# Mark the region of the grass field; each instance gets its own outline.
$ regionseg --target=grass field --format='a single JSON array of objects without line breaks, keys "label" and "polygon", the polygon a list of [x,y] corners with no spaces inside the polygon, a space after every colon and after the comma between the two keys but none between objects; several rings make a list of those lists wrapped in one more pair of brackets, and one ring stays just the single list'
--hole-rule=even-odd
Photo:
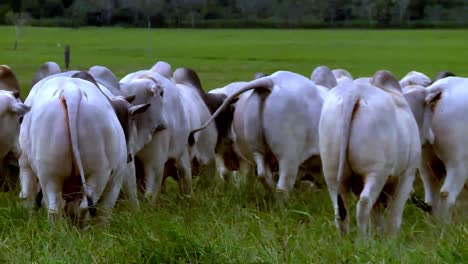
[{"label": "grass field", "polygon": [[[169,180],[166,192],[160,196],[155,206],[143,202],[141,212],[132,212],[119,203],[108,228],[96,227],[82,233],[67,223],[49,224],[45,210],[32,213],[22,208],[17,198],[17,193],[0,193],[0,262],[23,263],[199,263],[460,263],[468,261],[468,229],[466,218],[457,218],[450,226],[442,226],[411,204],[407,203],[402,229],[398,237],[380,238],[366,242],[354,238],[356,232],[354,216],[352,220],[352,235],[340,241],[334,225],[331,204],[326,190],[295,191],[286,207],[277,207],[259,183],[253,186],[242,185],[239,189],[219,183],[205,190],[195,182],[193,198],[189,201],[180,198],[176,184]],[[63,47],[70,44],[72,52],[71,66],[75,69],[86,69],[94,65],[104,65],[114,71],[119,78],[132,71],[150,67],[158,60],[168,61],[174,67],[188,66],[198,71],[206,90],[216,88],[233,81],[248,80],[258,71],[270,73],[277,70],[291,70],[308,76],[317,65],[347,68],[355,77],[368,76],[380,69],[388,69],[400,77],[412,70],[419,70],[433,77],[439,70],[450,70],[459,75],[468,76],[468,69],[465,64],[468,57],[468,31],[425,31],[289,30],[152,30],[151,52],[148,46],[148,32],[142,29],[98,28],[79,29],[25,28],[21,37],[18,50],[13,52],[14,28],[0,27],[0,64],[9,64],[17,74],[24,92],[28,91],[32,76],[41,63],[54,60],[63,66]]]}]

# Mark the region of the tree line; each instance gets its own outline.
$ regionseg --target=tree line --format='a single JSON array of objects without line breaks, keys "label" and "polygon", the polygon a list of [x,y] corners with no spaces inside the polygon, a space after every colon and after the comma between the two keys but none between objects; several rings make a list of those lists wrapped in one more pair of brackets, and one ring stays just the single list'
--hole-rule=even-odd
[{"label": "tree line", "polygon": [[89,25],[94,26],[107,26],[116,25],[120,26],[185,27],[203,28],[212,27],[244,27],[295,28],[338,27],[462,27],[468,26],[468,0],[0,0],[0,24],[15,24],[20,20],[32,25],[43,26],[63,26],[76,27]]}]

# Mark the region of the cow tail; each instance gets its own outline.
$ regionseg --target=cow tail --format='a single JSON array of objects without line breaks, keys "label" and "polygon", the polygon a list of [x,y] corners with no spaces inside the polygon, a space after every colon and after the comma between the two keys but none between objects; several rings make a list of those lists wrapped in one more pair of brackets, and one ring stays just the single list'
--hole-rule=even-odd
[{"label": "cow tail", "polygon": [[62,101],[66,109],[69,133],[71,146],[73,155],[73,159],[78,169],[80,176],[84,194],[86,197],[88,205],[88,210],[91,216],[94,217],[97,211],[92,197],[92,191],[87,185],[86,181],[83,167],[78,146],[78,117],[82,96],[81,90],[76,89],[71,90],[65,90],[61,98]]},{"label": "cow tail", "polygon": [[256,89],[252,92],[259,96],[258,113],[259,120],[257,121],[259,122],[261,131],[257,131],[259,132],[259,138],[257,138],[261,141],[259,143],[263,145],[261,146],[266,146],[267,144],[265,133],[266,129],[265,130],[264,115],[264,107],[266,102],[266,98],[269,96],[272,91],[273,90],[265,89]]},{"label": "cow tail", "polygon": [[191,147],[195,144],[194,134],[204,129],[223,111],[236,99],[242,94],[250,90],[254,90],[257,91],[262,90],[271,91],[273,88],[273,81],[268,77],[261,78],[250,82],[240,89],[225,99],[224,101],[212,115],[208,121],[201,127],[191,131],[189,135],[188,142]]},{"label": "cow tail", "polygon": [[344,172],[344,167],[346,160],[346,155],[348,147],[350,134],[351,124],[352,119],[354,114],[357,109],[358,105],[358,96],[356,91],[350,91],[347,96],[343,98],[343,117],[341,131],[342,132],[340,140],[339,161],[337,179],[337,200],[339,211],[339,216],[342,221],[346,219],[347,214],[342,197],[340,191],[343,176]]}]

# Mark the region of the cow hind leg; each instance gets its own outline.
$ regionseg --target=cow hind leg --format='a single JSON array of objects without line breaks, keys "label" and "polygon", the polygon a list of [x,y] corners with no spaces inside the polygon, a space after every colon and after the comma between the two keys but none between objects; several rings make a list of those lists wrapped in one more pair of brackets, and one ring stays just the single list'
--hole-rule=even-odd
[{"label": "cow hind leg", "polygon": [[164,170],[165,166],[163,161],[161,165],[161,163],[154,166],[149,162],[145,162],[144,168],[145,174],[145,180],[146,184],[145,189],[145,197],[153,204],[156,200],[157,196],[161,189],[163,181],[164,175]]},{"label": "cow hind leg", "polygon": [[282,200],[284,201],[288,198],[289,194],[293,188],[297,177],[299,166],[299,164],[295,164],[295,163],[285,159],[280,159],[279,164],[279,173],[280,171],[279,179],[277,187],[277,191],[280,196],[282,196]]},{"label": "cow hind leg", "polygon": [[455,204],[458,197],[464,187],[465,183],[467,179],[467,171],[466,166],[463,161],[458,162],[452,166],[447,166],[447,175],[445,180],[440,191],[440,204],[439,217],[441,217],[443,221],[447,223],[450,222],[451,218],[452,209]]},{"label": "cow hind leg", "polygon": [[117,171],[115,177],[111,178],[107,184],[97,205],[101,209],[98,214],[96,220],[98,225],[106,225],[110,218],[110,216],[119,196],[122,184],[122,180],[118,180],[125,177],[125,172]]},{"label": "cow hind leg", "polygon": [[271,171],[268,165],[266,164],[264,156],[260,153],[257,152],[253,154],[254,158],[257,168],[257,176],[264,185],[268,190],[273,191],[275,188],[275,183],[274,183]]},{"label": "cow hind leg", "polygon": [[192,181],[191,166],[188,151],[185,151],[181,158],[176,162],[176,166],[181,175],[178,180],[181,193],[187,196],[191,196],[192,192]]},{"label": "cow hind leg", "polygon": [[437,215],[439,208],[439,202],[440,198],[439,195],[439,191],[441,186],[437,176],[427,162],[422,161],[420,168],[420,177],[423,184],[425,196],[425,200],[426,204],[430,206],[430,209],[433,215]]},{"label": "cow hind leg", "polygon": [[358,227],[361,235],[366,236],[367,234],[368,225],[371,211],[379,196],[385,184],[385,180],[387,179],[387,175],[380,173],[369,173],[366,178],[363,189],[360,195],[356,210],[356,215]]},{"label": "cow hind leg", "polygon": [[134,162],[131,162],[127,164],[125,168],[126,172],[124,176],[122,188],[123,193],[127,196],[127,198],[129,201],[132,208],[138,210],[139,208],[139,204],[138,197],[136,173],[135,164]]},{"label": "cow hind leg", "polygon": [[392,199],[390,201],[388,209],[386,233],[390,235],[395,234],[399,230],[401,226],[404,208],[405,204],[409,197],[412,190],[415,177],[416,170],[412,169],[405,174],[401,176],[392,194]]},{"label": "cow hind leg", "polygon": [[[335,214],[335,225],[337,229],[341,236],[346,236],[349,232],[349,217],[345,214],[343,214],[339,211],[341,211],[340,207],[344,207],[346,212],[350,212],[348,210],[347,200],[347,196],[345,193],[341,193],[338,199],[338,193],[336,189],[332,186],[329,185],[328,192],[329,192],[333,207],[333,210]],[[337,200],[341,199],[341,201]]]},{"label": "cow hind leg", "polygon": [[371,229],[376,233],[380,233],[384,230],[382,229],[383,227],[385,222],[384,219],[384,205],[379,201],[375,203],[371,211]]},{"label": "cow hind leg", "polygon": [[41,182],[41,187],[43,191],[44,197],[48,211],[48,217],[51,222],[54,222],[62,219],[64,211],[65,202],[62,195],[63,184],[55,179],[51,178],[42,177],[39,175]]},{"label": "cow hind leg", "polygon": [[[346,236],[349,232],[349,221],[347,201],[347,197],[346,193],[349,189],[347,186],[346,182],[337,183],[337,164],[325,162],[323,171],[325,180],[328,190],[332,204],[334,212],[334,221],[337,229],[339,233],[342,237]],[[346,166],[341,179],[346,179],[350,177],[350,171]]]},{"label": "cow hind leg", "polygon": [[[109,182],[115,182],[120,183],[117,185],[120,191],[122,184],[123,178],[119,179],[115,177],[123,177],[122,173],[119,175],[111,175],[115,173],[108,169],[104,169],[92,173],[87,177],[86,182],[87,187],[93,201],[94,206],[96,207],[103,194],[106,187]],[[75,212],[75,213],[80,221],[86,223],[92,215],[90,215],[89,201],[88,203],[86,196],[84,196],[80,205],[79,212]],[[97,208],[97,216],[107,212],[102,212],[106,210],[106,208]],[[118,198],[119,193],[117,193]]]},{"label": "cow hind leg", "polygon": [[39,185],[38,184],[38,179],[31,167],[27,159],[24,154],[19,158],[20,174],[19,174],[21,190],[19,195],[21,200],[24,201],[24,206],[30,209],[34,207],[36,197]]}]

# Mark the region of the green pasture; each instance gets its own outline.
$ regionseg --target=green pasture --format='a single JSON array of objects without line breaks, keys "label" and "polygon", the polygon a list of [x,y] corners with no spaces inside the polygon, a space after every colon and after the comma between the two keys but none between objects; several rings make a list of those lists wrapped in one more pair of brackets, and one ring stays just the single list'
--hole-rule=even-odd
[{"label": "green pasture", "polygon": [[[397,237],[377,237],[366,241],[356,238],[355,210],[351,211],[351,235],[343,240],[338,235],[334,225],[332,207],[326,190],[314,189],[298,189],[294,193],[286,206],[278,206],[260,184],[244,184],[238,188],[223,185],[219,180],[207,189],[194,180],[194,196],[189,200],[180,197],[176,183],[169,179],[165,192],[160,195],[156,204],[149,204],[142,199],[141,210],[135,213],[123,203],[118,203],[108,227],[93,227],[83,233],[65,221],[53,224],[48,222],[45,210],[31,212],[23,208],[18,198],[18,191],[0,194],[0,263],[425,263],[466,263],[468,259],[468,229],[466,218],[457,213],[452,224],[443,226],[410,203],[406,206],[402,229]],[[290,70],[308,76],[316,66],[327,65],[331,68],[346,68],[356,77],[369,76],[379,69],[388,69],[400,77],[412,70],[422,71],[432,77],[440,70],[450,70],[459,75],[468,76],[468,69],[465,64],[468,57],[468,30],[388,30],[376,31],[354,30],[219,30],[153,29],[150,36],[146,29],[98,28],[64,29],[58,28],[23,28],[17,51],[12,50],[15,35],[13,27],[0,27],[0,64],[7,64],[15,71],[25,93],[29,90],[31,79],[38,67],[45,61],[56,61],[63,67],[63,52],[65,44],[72,46],[71,69],[87,69],[95,64],[108,67],[120,78],[130,72],[150,67],[158,60],[168,61],[174,68],[185,66],[198,71],[206,90],[223,86],[233,81],[250,80],[257,71],[271,73],[277,70]],[[418,195],[422,197],[419,178],[417,180]]]},{"label": "green pasture", "polygon": [[24,90],[28,90],[31,78],[41,63],[48,61],[56,61],[63,67],[63,53],[65,45],[70,45],[72,53],[71,67],[75,69],[86,69],[94,65],[103,65],[108,67],[120,78],[132,71],[150,67],[158,60],[168,61],[174,68],[184,66],[193,68],[199,73],[206,89],[217,88],[233,81],[250,80],[255,72],[262,71],[269,73],[279,70],[290,70],[308,76],[317,65],[327,65],[332,68],[345,68],[357,77],[368,76],[380,69],[390,70],[399,77],[411,70],[421,71],[433,78],[439,70],[450,70],[460,75],[468,75],[468,69],[465,65],[468,54],[468,30],[385,30],[379,31],[357,30],[219,30],[153,29],[149,35],[147,29],[99,28],[70,29],[54,28],[24,28],[21,32],[18,51],[12,51],[15,34],[14,27],[0,27],[0,63],[10,65],[17,73]]}]

